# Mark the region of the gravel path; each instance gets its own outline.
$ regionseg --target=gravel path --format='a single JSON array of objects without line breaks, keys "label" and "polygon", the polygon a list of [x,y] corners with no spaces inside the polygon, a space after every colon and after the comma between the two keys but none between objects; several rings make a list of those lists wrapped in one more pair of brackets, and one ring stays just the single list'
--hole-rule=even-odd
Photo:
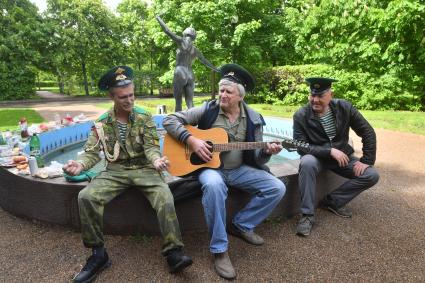
[{"label": "gravel path", "polygon": [[[297,217],[284,221],[273,220],[259,226],[256,231],[265,238],[266,244],[261,247],[251,246],[234,237],[230,237],[230,255],[238,274],[237,281],[244,282],[264,281],[283,282],[319,282],[338,281],[361,282],[425,282],[425,227],[423,223],[425,216],[425,136],[377,129],[378,140],[377,167],[381,175],[379,183],[373,188],[363,193],[349,204],[354,213],[353,219],[342,219],[322,210],[317,210],[317,224],[309,238],[301,238],[294,235]],[[89,253],[81,244],[79,233],[63,227],[55,226],[15,217],[0,209],[0,282],[68,282],[79,269]],[[113,262],[112,266],[101,274],[96,282],[197,282],[224,281],[215,274],[208,248],[208,234],[204,233],[187,233],[183,235],[187,252],[194,258],[194,264],[182,274],[175,276],[168,274],[165,262],[159,252],[162,240],[158,237],[128,236],[106,236],[107,249]],[[353,138],[357,150],[361,145],[359,138]]]}]

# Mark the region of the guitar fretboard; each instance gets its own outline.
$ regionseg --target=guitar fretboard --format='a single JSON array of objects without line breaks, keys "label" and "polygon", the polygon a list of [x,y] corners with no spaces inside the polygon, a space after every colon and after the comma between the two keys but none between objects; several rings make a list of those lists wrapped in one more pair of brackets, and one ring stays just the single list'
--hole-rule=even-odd
[{"label": "guitar fretboard", "polygon": [[269,142],[231,142],[233,143],[219,144],[213,144],[213,151],[218,152],[226,151],[239,150],[250,150],[260,148],[267,148],[267,143]]}]

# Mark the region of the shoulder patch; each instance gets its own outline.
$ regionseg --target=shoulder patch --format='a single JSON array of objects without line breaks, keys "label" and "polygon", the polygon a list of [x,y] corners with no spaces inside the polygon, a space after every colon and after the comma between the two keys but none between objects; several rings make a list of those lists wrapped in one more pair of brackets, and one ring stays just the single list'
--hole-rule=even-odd
[{"label": "shoulder patch", "polygon": [[140,114],[147,114],[148,112],[144,109],[138,106],[135,106],[134,108],[134,112]]},{"label": "shoulder patch", "polygon": [[106,119],[108,116],[108,112],[106,112],[102,114],[96,121],[97,122],[99,122]]}]

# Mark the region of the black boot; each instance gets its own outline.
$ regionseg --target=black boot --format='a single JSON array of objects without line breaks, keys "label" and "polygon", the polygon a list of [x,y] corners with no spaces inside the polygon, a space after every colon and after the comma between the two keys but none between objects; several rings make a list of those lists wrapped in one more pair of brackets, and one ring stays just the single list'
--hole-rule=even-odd
[{"label": "black boot", "polygon": [[92,282],[101,271],[111,265],[111,261],[109,259],[108,255],[105,251],[103,256],[96,255],[94,254],[89,257],[85,265],[77,275],[73,278],[73,282],[78,283],[85,283]]},{"label": "black boot", "polygon": [[192,264],[193,262],[190,256],[185,256],[181,248],[176,248],[167,252],[166,257],[168,265],[169,265],[170,273],[176,273],[181,271]]}]

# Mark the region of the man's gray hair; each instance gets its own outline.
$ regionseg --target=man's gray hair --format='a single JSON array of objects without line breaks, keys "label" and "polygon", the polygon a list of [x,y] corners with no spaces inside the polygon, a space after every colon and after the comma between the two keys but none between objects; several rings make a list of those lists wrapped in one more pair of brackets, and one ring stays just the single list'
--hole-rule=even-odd
[{"label": "man's gray hair", "polygon": [[241,96],[243,99],[246,93],[245,89],[243,85],[227,79],[225,78],[224,78],[219,81],[219,86],[223,85],[227,85],[236,86],[238,89],[240,98]]}]

